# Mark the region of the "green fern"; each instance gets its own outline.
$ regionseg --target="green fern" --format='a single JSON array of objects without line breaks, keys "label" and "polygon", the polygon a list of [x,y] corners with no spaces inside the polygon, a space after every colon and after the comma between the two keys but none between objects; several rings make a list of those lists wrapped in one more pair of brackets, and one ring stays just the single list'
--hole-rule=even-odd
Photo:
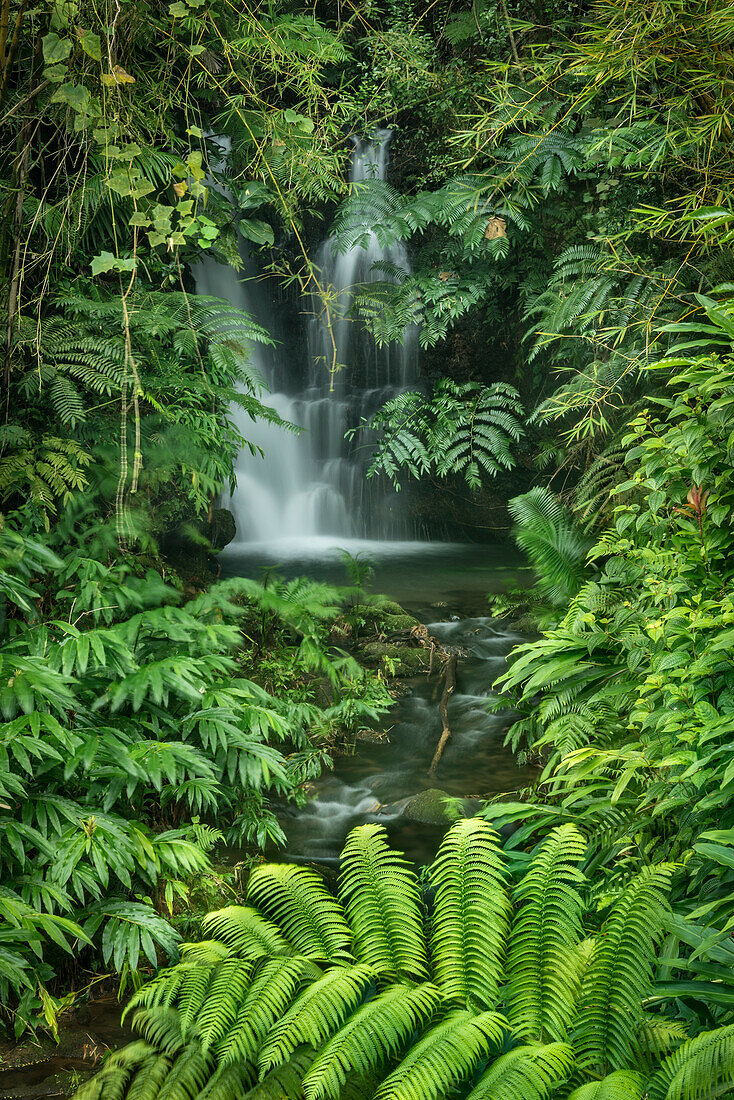
[{"label": "green fern", "polygon": [[567,1037],[576,1007],[580,976],[571,963],[573,952],[580,940],[582,904],[578,889],[585,881],[577,866],[585,853],[586,841],[574,826],[566,825],[555,829],[534,856],[529,870],[516,888],[513,896],[517,909],[513,923],[507,964],[508,986],[508,1014],[519,1038],[541,1042],[549,1040],[561,1041]]},{"label": "green fern", "polygon": [[417,879],[414,872],[405,859],[388,847],[385,827],[374,823],[355,830],[348,837],[342,856],[342,871],[340,879],[340,895],[343,900],[347,919],[355,933],[354,950],[357,958],[380,974],[389,973],[422,979],[428,975]]},{"label": "green fern", "polygon": [[485,475],[496,476],[499,472],[513,467],[512,444],[520,439],[524,433],[518,420],[523,410],[514,387],[499,382],[487,387],[470,382],[460,383],[442,378],[429,398],[412,391],[403,393],[387,402],[369,423],[365,422],[359,431],[379,434],[368,476],[385,475],[400,490],[399,476],[403,470],[415,479],[432,472],[442,479],[455,474],[463,476],[468,486],[476,491]]},{"label": "green fern", "polygon": [[718,1097],[727,1095],[734,1087],[734,1024],[709,1032],[705,1032],[686,1042],[678,1050],[668,1057],[652,1079],[647,1090],[648,1100],[714,1100]]},{"label": "green fern", "polygon": [[[421,919],[416,879],[402,856],[387,849],[384,828],[367,824],[350,833],[342,858],[345,911],[335,923],[347,922],[360,963],[349,963],[338,931],[334,959],[325,958],[322,941],[340,909],[325,908],[326,933],[316,913],[304,917],[303,909],[324,904],[324,890],[305,868],[257,867],[252,895],[314,949],[317,960],[284,954],[285,936],[275,937],[271,923],[259,929],[252,910],[235,907],[207,917],[204,930],[215,938],[182,948],[182,961],[161,973],[131,999],[136,1028],[145,1040],[111,1057],[96,1078],[79,1093],[79,1100],[139,1100],[140,1095],[193,1095],[228,1100],[250,1097],[322,1100],[438,1100],[453,1094],[472,1100],[692,1100],[723,1094],[734,1075],[734,1028],[723,1028],[683,1044],[673,1055],[667,1053],[681,1030],[667,1021],[670,1034],[641,1054],[640,1034],[649,1024],[641,1004],[649,989],[654,947],[664,923],[669,867],[650,868],[615,899],[597,937],[583,940],[584,881],[577,868],[587,845],[574,826],[561,825],[538,847],[510,902],[505,891],[505,862],[493,831],[484,821],[460,820],[452,826],[427,877],[435,892],[431,923],[433,981],[409,980],[411,970],[429,973],[428,936]],[[505,983],[501,974],[510,903],[514,909]]]},{"label": "green fern", "polygon": [[392,1057],[399,1053],[417,1030],[423,1029],[434,1015],[441,1002],[441,993],[435,986],[426,983],[421,985],[403,984],[392,985],[355,1012],[348,1021],[323,1047],[303,1080],[303,1090],[306,1100],[338,1100],[343,1085],[354,1075],[363,1075],[380,1068]]},{"label": "green fern", "polygon": [[289,1059],[300,1044],[308,1044],[316,1050],[320,1050],[333,1033],[341,1028],[347,1019],[352,1015],[374,985],[376,976],[369,967],[357,965],[352,967],[332,969],[306,988],[281,1019],[277,1021],[260,1053],[259,1064],[261,1073],[266,1073]]},{"label": "green fern", "polygon": [[449,1001],[458,1000],[466,1007],[489,1009],[496,1006],[506,946],[510,907],[505,884],[505,870],[499,846],[499,837],[488,824],[480,819],[466,819],[450,830],[440,848],[431,870],[431,883],[436,892],[432,920],[432,957],[436,980]]},{"label": "green fern", "polygon": [[276,921],[298,953],[327,961],[346,961],[350,959],[351,933],[340,906],[325,889],[318,875],[305,869],[285,864],[263,866],[255,869],[250,877],[247,892],[248,899],[255,902]]},{"label": "green fern", "polygon": [[578,590],[586,575],[586,560],[595,541],[581,530],[566,507],[548,489],[536,487],[525,494],[511,499],[508,504],[514,523],[513,536],[519,547],[525,552],[536,575],[538,590],[556,606],[565,606]]},{"label": "green fern", "polygon": [[645,1088],[645,1080],[643,1074],[627,1071],[618,1071],[607,1076],[600,1081],[588,1083],[575,1090],[569,1095],[568,1100],[642,1100],[643,1092]]},{"label": "green fern", "polygon": [[573,1044],[579,1052],[579,1064],[585,1068],[627,1069],[632,1061],[641,1022],[640,1003],[650,990],[656,945],[667,916],[667,893],[670,884],[671,868],[663,865],[645,869],[637,875],[617,901],[611,915],[604,924],[601,937],[597,940],[583,981]]},{"label": "green fern", "polygon": [[506,1022],[501,1015],[491,1012],[475,1014],[470,1011],[456,1010],[449,1013],[419,1041],[402,1060],[400,1066],[385,1079],[376,1093],[375,1100],[432,1100],[449,1092],[457,1085],[471,1077],[476,1067],[493,1050],[500,1048],[506,1035]]},{"label": "green fern", "polygon": [[574,1067],[574,1055],[570,1046],[561,1042],[548,1045],[535,1044],[518,1047],[500,1056],[482,1076],[476,1086],[469,1094],[467,1100],[547,1100],[568,1080]]}]

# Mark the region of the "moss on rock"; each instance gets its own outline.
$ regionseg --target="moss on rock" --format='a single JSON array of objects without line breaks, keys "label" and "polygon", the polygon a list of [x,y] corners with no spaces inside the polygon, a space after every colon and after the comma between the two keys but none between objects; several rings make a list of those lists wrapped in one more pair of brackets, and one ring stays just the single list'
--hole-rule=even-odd
[{"label": "moss on rock", "polygon": [[410,676],[426,670],[429,666],[430,651],[419,648],[411,648],[397,643],[379,642],[370,642],[363,647],[362,652],[365,660],[370,663],[381,664],[389,670],[391,675],[400,676]]}]

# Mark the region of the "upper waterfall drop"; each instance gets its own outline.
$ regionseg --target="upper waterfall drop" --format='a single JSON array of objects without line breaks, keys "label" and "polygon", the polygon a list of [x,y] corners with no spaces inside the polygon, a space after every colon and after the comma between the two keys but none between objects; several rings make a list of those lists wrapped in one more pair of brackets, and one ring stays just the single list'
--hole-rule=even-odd
[{"label": "upper waterfall drop", "polygon": [[[236,463],[237,486],[233,494],[224,494],[222,503],[232,511],[238,528],[233,550],[254,543],[291,542],[297,549],[316,536],[335,542],[354,538],[395,539],[412,537],[411,524],[396,506],[395,495],[365,480],[365,458],[345,438],[345,433],[411,382],[416,374],[417,344],[414,333],[408,333],[403,344],[379,349],[360,321],[350,316],[355,290],[362,284],[386,278],[372,269],[376,261],[385,260],[409,272],[408,254],[401,242],[383,248],[370,230],[366,245],[338,251],[331,236],[320,246],[315,260],[322,286],[333,303],[331,332],[321,319],[318,300],[309,303],[312,318],[307,324],[308,359],[305,372],[285,349],[252,345],[253,362],[272,391],[265,400],[284,419],[301,427],[300,435],[250,417],[238,408],[232,412],[242,435],[263,452],[262,459],[243,449]],[[244,309],[278,340],[278,311],[257,280],[243,278],[232,269],[206,260],[196,271],[197,292],[221,296]],[[370,179],[385,179],[391,133],[383,129],[371,139],[356,140],[350,175],[352,185]],[[345,367],[333,377],[328,368],[333,356]]]}]

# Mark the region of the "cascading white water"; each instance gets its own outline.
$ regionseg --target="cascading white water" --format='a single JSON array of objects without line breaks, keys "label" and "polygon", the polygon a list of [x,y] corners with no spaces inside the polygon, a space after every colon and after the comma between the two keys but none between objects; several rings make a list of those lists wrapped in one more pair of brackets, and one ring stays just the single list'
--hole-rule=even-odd
[{"label": "cascading white water", "polygon": [[[251,361],[273,391],[266,400],[282,418],[302,428],[299,435],[262,421],[253,422],[243,410],[233,411],[241,434],[264,453],[263,459],[244,449],[236,463],[237,489],[223,504],[233,512],[238,527],[235,546],[254,542],[299,541],[322,535],[330,539],[408,537],[412,532],[393,496],[364,480],[364,451],[357,452],[345,438],[345,433],[414,379],[417,347],[414,334],[409,332],[403,344],[379,349],[360,323],[349,316],[355,291],[360,285],[386,276],[372,270],[375,262],[382,259],[409,271],[408,255],[402,243],[383,248],[370,231],[366,248],[358,245],[340,254],[329,237],[320,247],[316,261],[322,286],[328,289],[337,362],[344,367],[333,379],[328,368],[333,356],[332,336],[320,316],[322,311],[318,301],[311,303],[307,337],[309,363],[305,372],[290,360],[293,352],[253,345]],[[197,292],[222,297],[251,313],[261,325],[277,337],[276,310],[255,281],[242,279],[233,269],[205,260],[195,271]],[[390,131],[378,131],[373,139],[356,141],[349,182],[386,178]]]}]

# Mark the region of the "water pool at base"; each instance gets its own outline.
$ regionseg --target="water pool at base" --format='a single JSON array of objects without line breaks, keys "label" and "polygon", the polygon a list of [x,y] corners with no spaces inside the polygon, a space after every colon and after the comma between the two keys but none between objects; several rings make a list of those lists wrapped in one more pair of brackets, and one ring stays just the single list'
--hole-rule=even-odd
[{"label": "water pool at base", "polygon": [[250,545],[224,557],[225,574],[257,576],[272,570],[288,577],[304,574],[338,584],[349,583],[342,560],[343,551],[369,559],[374,568],[369,590],[390,596],[427,625],[430,633],[443,645],[460,648],[456,689],[448,704],[452,736],[434,777],[427,774],[442,726],[438,708],[443,682],[441,674],[423,674],[402,682],[404,692],[377,728],[382,740],[357,743],[355,754],[336,757],[333,771],[326,771],[311,787],[312,798],[303,809],[285,808],[280,819],[287,836],[286,858],[330,863],[336,859],[350,828],[367,821],[380,821],[408,856],[420,863],[431,860],[444,828],[413,820],[410,799],[424,790],[438,789],[451,796],[480,800],[526,786],[532,775],[531,769],[517,767],[513,753],[502,744],[511,716],[508,712],[492,713],[489,706],[493,683],[504,668],[509,651],[524,638],[488,615],[487,595],[522,583],[525,575],[515,550],[506,546],[468,546],[459,544],[326,539],[319,538]]}]

